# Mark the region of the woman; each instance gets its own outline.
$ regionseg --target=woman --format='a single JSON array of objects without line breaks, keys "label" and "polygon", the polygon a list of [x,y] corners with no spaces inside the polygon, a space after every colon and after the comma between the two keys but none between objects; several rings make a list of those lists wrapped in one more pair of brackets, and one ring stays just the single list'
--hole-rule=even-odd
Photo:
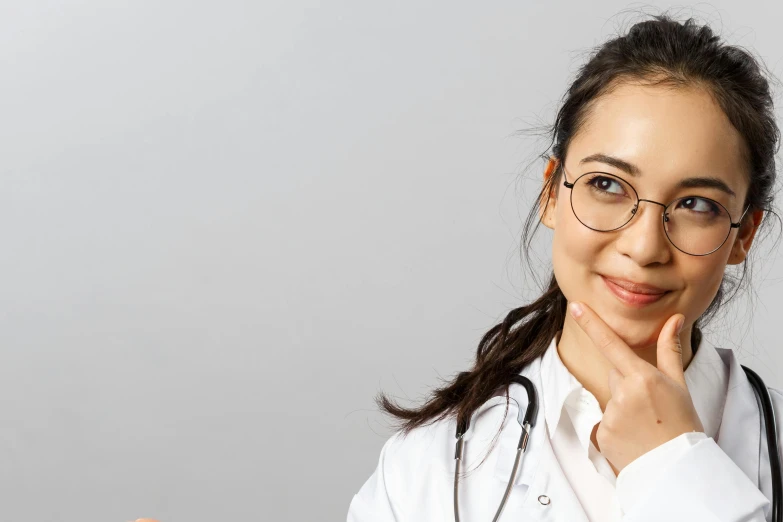
[{"label": "woman", "polygon": [[[761,521],[770,518],[771,476],[763,420],[751,385],[731,350],[716,348],[702,337],[699,327],[724,303],[727,292],[738,284],[726,274],[726,265],[741,265],[744,280],[747,257],[758,229],[772,205],[776,149],[779,139],[769,87],[755,59],[740,49],[722,44],[709,28],[660,16],[634,25],[627,34],[605,43],[581,70],[566,95],[553,128],[553,142],[538,203],[527,219],[525,238],[529,249],[530,224],[539,221],[553,231],[553,274],[547,291],[532,304],[513,310],[482,338],[473,367],[436,391],[420,408],[405,408],[380,395],[381,407],[402,422],[402,429],[384,444],[376,470],[352,500],[348,521],[454,521],[455,434],[458,424],[468,421],[456,507],[463,521],[491,520],[506,491],[522,431],[512,399],[524,410],[529,402],[523,386],[508,386],[516,374],[530,378],[538,393],[539,406],[525,452],[500,520],[628,521]],[[771,389],[777,419],[783,419],[783,393]]]}]

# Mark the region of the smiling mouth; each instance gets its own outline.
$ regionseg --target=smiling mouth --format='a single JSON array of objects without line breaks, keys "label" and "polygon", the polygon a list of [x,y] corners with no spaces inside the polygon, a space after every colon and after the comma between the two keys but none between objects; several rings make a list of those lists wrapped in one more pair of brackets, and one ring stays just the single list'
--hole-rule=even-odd
[{"label": "smiling mouth", "polygon": [[667,295],[672,291],[661,291],[654,293],[650,293],[654,291],[649,289],[644,289],[644,293],[635,292],[621,286],[602,275],[601,277],[606,286],[615,297],[622,302],[627,305],[635,307],[644,307],[660,300]]}]

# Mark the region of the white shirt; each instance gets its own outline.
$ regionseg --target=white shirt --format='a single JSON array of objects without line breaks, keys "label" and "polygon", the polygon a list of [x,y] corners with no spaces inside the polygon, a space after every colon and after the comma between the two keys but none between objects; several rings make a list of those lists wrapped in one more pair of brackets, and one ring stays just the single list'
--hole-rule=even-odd
[{"label": "white shirt", "polygon": [[553,450],[562,469],[591,522],[620,521],[624,512],[628,511],[652,485],[664,470],[699,441],[707,437],[716,438],[720,426],[728,385],[729,369],[712,345],[703,341],[696,351],[684,373],[687,385],[705,432],[695,432],[683,434],[640,457],[621,470],[619,477],[615,476],[608,461],[597,449],[590,439],[593,428],[603,417],[598,401],[569,371],[560,359],[557,347],[560,336],[558,332],[541,360],[542,395],[541,402]]}]

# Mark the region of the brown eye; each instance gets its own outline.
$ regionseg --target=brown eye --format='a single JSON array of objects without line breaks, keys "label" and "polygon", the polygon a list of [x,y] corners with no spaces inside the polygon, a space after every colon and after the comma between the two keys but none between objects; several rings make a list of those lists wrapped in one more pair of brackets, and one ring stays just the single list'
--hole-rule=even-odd
[{"label": "brown eye", "polygon": [[712,200],[705,198],[691,196],[680,199],[675,208],[690,211],[697,214],[704,214],[717,215],[722,214],[722,209]]},{"label": "brown eye", "polygon": [[596,190],[602,192],[619,195],[626,194],[622,186],[618,181],[609,177],[597,175],[589,179],[586,184]]}]

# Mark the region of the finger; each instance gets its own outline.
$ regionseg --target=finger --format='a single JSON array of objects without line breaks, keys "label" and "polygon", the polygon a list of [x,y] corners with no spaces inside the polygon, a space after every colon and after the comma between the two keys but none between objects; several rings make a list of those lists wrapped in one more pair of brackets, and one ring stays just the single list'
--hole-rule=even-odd
[{"label": "finger", "polygon": [[666,322],[659,335],[657,346],[657,367],[661,372],[683,385],[686,385],[683,366],[683,358],[682,347],[680,339],[681,326],[680,321],[684,322],[684,314],[675,314]]},{"label": "finger", "polygon": [[587,305],[581,302],[574,302],[569,305],[569,309],[576,322],[603,354],[624,376],[640,369],[644,365],[648,363],[641,358]]},{"label": "finger", "polygon": [[608,382],[611,396],[614,397],[616,393],[616,389],[621,383],[624,378],[620,371],[615,368],[610,368],[608,375]]}]

